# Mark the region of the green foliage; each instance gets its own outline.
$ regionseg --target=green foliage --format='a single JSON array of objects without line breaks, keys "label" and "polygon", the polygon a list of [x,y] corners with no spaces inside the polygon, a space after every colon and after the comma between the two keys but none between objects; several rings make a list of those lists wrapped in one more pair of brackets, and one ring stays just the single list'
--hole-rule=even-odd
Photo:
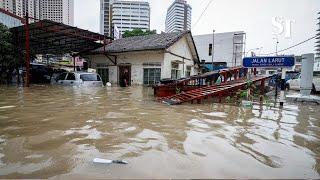
[{"label": "green foliage", "polygon": [[144,36],[154,34],[156,34],[156,30],[149,31],[151,30],[144,31],[141,29],[134,29],[131,31],[125,31],[123,35],[123,38],[131,37],[136,36]]},{"label": "green foliage", "polygon": [[14,48],[12,42],[12,35],[8,28],[4,25],[0,23],[0,64],[3,66],[10,66],[13,62],[14,64],[13,57],[13,50]]},{"label": "green foliage", "polygon": [[16,48],[13,43],[12,34],[8,28],[4,25],[1,22],[0,24],[0,66],[6,67],[7,68],[11,68],[16,67],[23,63],[24,61],[24,56],[25,52]]}]

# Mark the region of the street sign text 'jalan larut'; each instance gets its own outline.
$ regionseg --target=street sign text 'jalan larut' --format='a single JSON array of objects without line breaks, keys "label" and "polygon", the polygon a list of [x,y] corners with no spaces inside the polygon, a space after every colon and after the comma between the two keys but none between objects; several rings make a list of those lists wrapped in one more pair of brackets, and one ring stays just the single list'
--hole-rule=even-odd
[{"label": "street sign text 'jalan larut'", "polygon": [[283,68],[287,67],[291,67],[295,65],[295,57],[293,56],[273,56],[271,57],[245,57],[243,60],[243,66],[247,68],[278,68],[283,67]]}]

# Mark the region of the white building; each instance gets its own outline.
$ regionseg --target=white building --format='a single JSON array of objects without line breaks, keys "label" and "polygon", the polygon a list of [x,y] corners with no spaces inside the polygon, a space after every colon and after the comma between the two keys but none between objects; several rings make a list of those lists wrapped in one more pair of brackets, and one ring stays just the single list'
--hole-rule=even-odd
[{"label": "white building", "polygon": [[0,23],[1,23],[8,27],[9,28],[20,26],[23,24],[23,19],[20,17],[10,12],[3,9],[0,9]]},{"label": "white building", "polygon": [[112,43],[91,52],[91,55],[87,56],[91,68],[97,69],[97,71],[102,77],[104,81],[122,85],[124,79],[128,79],[130,85],[152,85],[160,81],[160,79],[171,78],[175,79],[182,77],[187,77],[198,74],[200,66],[199,60],[195,45],[190,31],[186,32],[166,33],[144,36],[140,36],[125,38],[113,41]]},{"label": "white building", "polygon": [[74,0],[49,0],[51,1],[45,0],[40,0],[40,19],[46,19],[65,24],[73,26],[74,24]]},{"label": "white building", "polygon": [[112,8],[112,24],[116,26],[122,34],[126,31],[130,31],[134,29],[142,29],[143,31],[150,30],[150,7],[148,2],[136,1],[114,1],[111,6]]},{"label": "white building", "polygon": [[165,31],[168,32],[175,32],[180,31],[191,30],[191,13],[192,9],[190,5],[189,6],[185,0],[175,0],[172,5],[168,8],[166,18],[165,27]]},{"label": "white building", "polygon": [[319,21],[317,25],[318,25],[317,34],[318,37],[315,38],[317,39],[316,46],[316,53],[317,57],[320,57],[320,12],[317,14],[319,15],[318,20]]},{"label": "white building", "polygon": [[112,34],[110,32],[111,29],[110,24],[111,24],[110,13],[111,12],[110,9],[111,8],[110,4],[110,0],[100,0],[100,33],[108,36],[108,35]]},{"label": "white building", "polygon": [[[46,19],[69,25],[73,25],[74,23],[74,0],[0,0],[0,8],[2,8],[7,11],[11,12],[17,15],[17,16],[24,17],[26,14],[27,11],[30,17],[37,19]],[[32,19],[30,19],[30,23],[31,22],[35,21]]]},{"label": "white building", "polygon": [[205,61],[209,66],[208,67],[210,70],[212,67],[212,57],[209,53],[210,45],[212,48],[212,44],[214,44],[213,51],[213,60],[214,64],[218,65],[223,65],[228,67],[232,67],[242,65],[242,60],[244,52],[245,40],[245,34],[242,30],[238,32],[215,33],[213,39],[213,34],[209,34],[201,35],[194,36],[194,39],[200,59]]}]

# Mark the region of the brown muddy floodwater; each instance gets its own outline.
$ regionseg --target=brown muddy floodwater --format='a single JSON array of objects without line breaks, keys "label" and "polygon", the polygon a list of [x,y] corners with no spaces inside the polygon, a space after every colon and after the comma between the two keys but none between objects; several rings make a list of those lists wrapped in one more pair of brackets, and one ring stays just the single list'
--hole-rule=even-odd
[{"label": "brown muddy floodwater", "polygon": [[[111,88],[85,89],[66,87],[42,86],[33,86],[29,88],[23,88],[0,86],[0,178],[320,178],[320,107],[311,105],[299,105],[289,104],[282,110],[277,108],[255,105],[253,109],[244,109],[240,107],[222,104],[189,105],[169,106],[154,102],[151,88],[133,87],[125,89],[115,87]],[[115,164],[109,165],[92,163],[94,158],[121,159],[128,161],[129,165],[121,165]]]}]

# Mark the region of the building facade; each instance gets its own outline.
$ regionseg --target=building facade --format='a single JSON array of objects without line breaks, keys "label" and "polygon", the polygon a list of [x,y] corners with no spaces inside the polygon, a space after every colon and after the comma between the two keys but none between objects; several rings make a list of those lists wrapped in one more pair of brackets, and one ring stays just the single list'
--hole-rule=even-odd
[{"label": "building facade", "polygon": [[3,10],[5,9],[0,9],[0,23],[1,23],[8,27],[9,28],[20,26],[23,24],[23,19],[20,17],[10,12]]},{"label": "building facade", "polygon": [[110,33],[111,28],[110,26],[111,22],[110,15],[111,10],[110,12],[111,7],[110,0],[100,0],[100,34],[103,34],[108,36]]},{"label": "building facade", "polygon": [[121,84],[124,77],[129,81],[129,85],[153,85],[157,83],[162,79],[170,78],[175,79],[197,75],[200,71],[200,64],[195,45],[192,37],[191,32],[180,32],[176,33],[166,33],[125,38],[113,41],[112,43],[91,52],[92,55],[86,56],[88,57],[89,67],[97,70],[97,71],[105,82],[110,82],[113,84]]},{"label": "building facade", "polygon": [[[74,0],[19,0],[0,0],[0,8],[2,8],[7,11],[11,12],[20,17],[24,17],[26,14],[27,11],[29,16],[30,17],[42,20],[42,19],[46,19],[69,25],[73,25],[74,23]],[[35,21],[32,19],[30,19],[30,23],[31,22]]]},{"label": "building facade", "polygon": [[172,5],[168,8],[166,18],[165,26],[165,30],[168,34],[168,32],[173,32],[182,31],[191,30],[191,17],[192,9],[190,5],[189,6],[185,0],[175,0]]},{"label": "building facade", "polygon": [[138,1],[114,1],[111,6],[112,8],[112,24],[117,27],[121,34],[122,34],[126,31],[130,31],[134,29],[140,29],[144,31],[149,30],[150,30],[150,6],[148,2]]},{"label": "building facade", "polygon": [[[208,66],[209,69],[214,68],[212,65],[212,56],[213,58],[214,65],[218,66],[231,67],[242,65],[242,59],[244,54],[245,44],[245,33],[241,31],[237,32],[215,33],[213,39],[213,34],[209,34],[201,35],[194,36],[194,40],[201,60],[204,60]],[[212,54],[209,52],[212,47]]]},{"label": "building facade", "polygon": [[122,1],[114,0],[116,1],[105,0],[101,0],[100,3],[101,8],[100,11],[100,33],[110,36],[113,34],[114,26],[118,29],[121,34],[128,30],[130,31],[134,29],[150,30],[150,6],[148,2],[138,1]]},{"label": "building facade", "polygon": [[319,15],[318,20],[318,25],[317,23],[318,28],[317,31],[317,35],[316,40],[317,38],[316,47],[316,53],[317,57],[320,57],[320,12],[317,14]]}]

